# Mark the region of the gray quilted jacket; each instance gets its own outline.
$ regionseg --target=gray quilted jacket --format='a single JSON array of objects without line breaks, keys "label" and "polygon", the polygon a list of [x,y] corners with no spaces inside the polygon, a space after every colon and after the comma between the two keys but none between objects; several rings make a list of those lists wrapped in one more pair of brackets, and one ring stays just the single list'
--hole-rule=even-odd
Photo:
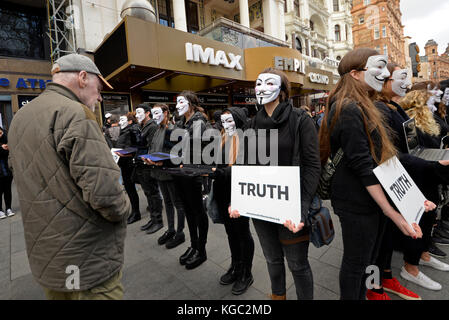
[{"label": "gray quilted jacket", "polygon": [[115,163],[93,113],[79,101],[73,92],[61,85],[50,83],[45,91],[29,104],[21,108],[13,118],[9,134],[10,161],[19,197],[25,234],[26,247],[32,274],[43,287],[59,291],[70,291],[66,286],[66,279],[73,274],[69,266],[79,267],[80,290],[86,290],[96,286],[107,280],[122,269],[124,258],[124,241],[126,234],[126,219],[130,212],[129,200],[119,182],[120,170]]}]

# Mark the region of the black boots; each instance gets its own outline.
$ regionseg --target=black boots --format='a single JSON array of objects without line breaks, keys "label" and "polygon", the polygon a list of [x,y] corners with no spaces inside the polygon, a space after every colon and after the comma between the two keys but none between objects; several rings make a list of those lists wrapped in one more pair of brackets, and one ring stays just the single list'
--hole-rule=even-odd
[{"label": "black boots", "polygon": [[166,242],[173,238],[176,232],[174,231],[166,231],[162,236],[158,238],[158,244],[161,245],[168,243]]},{"label": "black boots", "polygon": [[131,224],[140,220],[141,220],[141,216],[140,212],[133,211],[130,216],[129,216],[127,220],[127,224]]},{"label": "black boots", "polygon": [[182,243],[185,242],[185,234],[182,232],[176,232],[173,237],[169,239],[166,243],[166,247],[167,249],[171,249],[176,247]]},{"label": "black boots", "polygon": [[156,232],[162,228],[163,226],[163,225],[162,221],[158,222],[155,221],[146,231],[147,234],[152,234]]},{"label": "black boots", "polygon": [[207,260],[206,250],[195,250],[194,254],[188,259],[186,261],[185,265],[186,269],[190,270],[195,268],[202,264],[203,262]]},{"label": "black boots", "polygon": [[179,259],[179,261],[181,265],[185,265],[187,260],[191,257],[193,256],[193,255],[196,251],[196,249],[189,247],[185,252]]},{"label": "black boots", "polygon": [[220,284],[225,285],[229,285],[233,283],[237,280],[238,276],[237,271],[237,264],[233,262],[228,270],[220,279]]},{"label": "black boots", "polygon": [[153,225],[154,222],[151,218],[145,225],[141,226],[140,230],[143,231],[147,230],[148,229]]},{"label": "black boots", "polygon": [[238,271],[238,277],[234,284],[232,288],[232,294],[236,295],[240,295],[244,293],[252,284],[254,280],[251,272],[251,268],[243,265],[241,269],[239,270]]}]

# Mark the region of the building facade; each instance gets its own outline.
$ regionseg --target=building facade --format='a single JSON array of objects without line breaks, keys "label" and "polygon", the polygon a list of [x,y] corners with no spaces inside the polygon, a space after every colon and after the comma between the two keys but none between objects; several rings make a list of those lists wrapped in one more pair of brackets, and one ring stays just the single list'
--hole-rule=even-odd
[{"label": "building facade", "polygon": [[430,40],[425,44],[425,49],[426,59],[429,65],[430,73],[430,80],[436,82],[440,82],[449,79],[449,44],[446,50],[442,55],[439,55],[438,50],[438,44],[434,40]]},{"label": "building facade", "polygon": [[402,15],[400,9],[400,0],[354,0],[352,9],[353,25],[353,36],[354,48],[366,47],[375,49],[382,54],[387,55],[390,61],[406,67],[406,58],[404,32],[404,27],[402,24]]}]

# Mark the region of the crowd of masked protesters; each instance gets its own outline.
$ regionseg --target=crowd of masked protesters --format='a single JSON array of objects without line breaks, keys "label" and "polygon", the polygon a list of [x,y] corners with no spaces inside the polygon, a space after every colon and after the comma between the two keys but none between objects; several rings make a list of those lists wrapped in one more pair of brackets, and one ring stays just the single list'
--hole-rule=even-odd
[{"label": "crowd of masked protesters", "polygon": [[[271,300],[286,300],[286,262],[295,284],[296,298],[311,301],[314,297],[313,271],[308,260],[311,230],[307,216],[319,185],[321,168],[339,152],[342,157],[331,180],[330,203],[340,223],[343,242],[343,254],[339,278],[341,300],[390,300],[390,293],[408,300],[421,300],[420,294],[402,286],[400,279],[414,283],[426,290],[441,290],[442,285],[425,274],[421,266],[426,266],[449,273],[449,265],[441,261],[447,256],[438,246],[449,245],[449,211],[447,195],[449,180],[449,160],[426,160],[413,155],[404,132],[404,122],[414,119],[421,148],[446,149],[448,142],[445,138],[448,134],[449,80],[439,83],[425,82],[412,84],[408,69],[388,62],[388,58],[371,49],[363,48],[351,51],[342,58],[338,70],[340,78],[328,97],[326,106],[313,115],[306,110],[293,107],[290,96],[290,83],[284,72],[271,68],[261,71],[255,83],[258,112],[251,118],[244,107],[228,107],[209,118],[193,91],[183,91],[177,96],[175,111],[162,103],[142,103],[132,112],[124,114],[105,114],[104,143],[115,157],[129,204],[126,224],[141,222],[143,210],[148,210],[150,218],[139,227],[142,232],[156,235],[155,241],[169,250],[184,244],[186,250],[177,261],[188,270],[200,267],[207,259],[207,242],[210,219],[206,203],[213,197],[218,218],[225,228],[231,257],[229,269],[217,280],[222,285],[232,286],[232,294],[244,294],[254,281],[252,273],[255,241],[259,241],[266,261],[271,287]],[[242,216],[231,200],[231,175],[243,143],[237,134],[253,128],[257,141],[264,139],[269,148],[277,148],[278,159],[274,166],[299,166],[301,198],[300,209],[301,223],[296,225],[290,221],[279,224]],[[401,214],[382,187],[373,170],[396,155],[427,199],[424,204],[425,211],[419,223],[410,225]],[[221,160],[209,166],[193,165],[196,153],[195,129],[202,134],[211,127],[220,131]],[[380,282],[371,288],[366,287],[367,266],[376,265],[380,271]],[[172,150],[180,140],[174,141],[171,134],[177,129],[182,129],[187,140],[184,148],[172,159]],[[404,259],[400,274],[393,274],[391,263],[393,251],[399,251]],[[276,145],[269,145],[270,136],[259,134],[260,129],[277,130],[278,138]],[[148,207],[140,208],[136,184],[141,186]],[[257,240],[250,232],[251,222],[256,232]],[[264,165],[257,151],[256,164]],[[200,140],[200,151],[206,145]]]}]

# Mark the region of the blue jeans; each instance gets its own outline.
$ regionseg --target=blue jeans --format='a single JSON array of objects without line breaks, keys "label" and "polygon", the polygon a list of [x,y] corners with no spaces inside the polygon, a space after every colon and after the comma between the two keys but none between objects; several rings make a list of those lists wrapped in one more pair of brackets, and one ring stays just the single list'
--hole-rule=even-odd
[{"label": "blue jeans", "polygon": [[286,294],[286,277],[285,272],[284,257],[286,258],[288,266],[293,276],[296,290],[298,300],[313,300],[313,277],[308,258],[309,241],[305,241],[294,244],[285,245],[280,242],[279,237],[279,232],[280,228],[285,228],[284,226],[262,220],[252,219],[266,260],[271,283],[272,293],[281,296]]}]

